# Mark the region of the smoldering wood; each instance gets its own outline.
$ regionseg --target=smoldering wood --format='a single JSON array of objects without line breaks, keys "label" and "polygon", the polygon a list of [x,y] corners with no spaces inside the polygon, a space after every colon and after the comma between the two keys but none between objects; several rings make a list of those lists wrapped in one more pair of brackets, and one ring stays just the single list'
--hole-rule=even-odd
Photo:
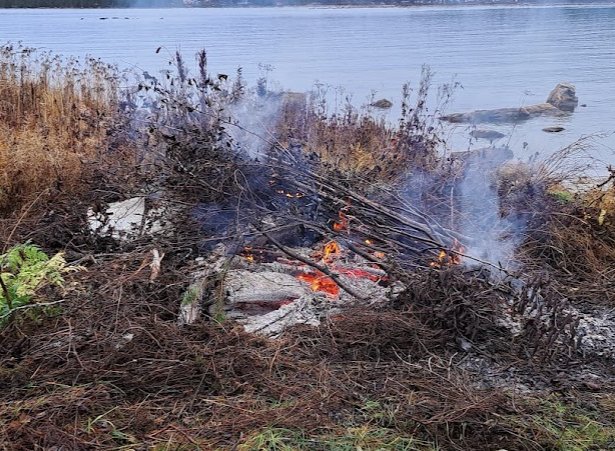
[{"label": "smoldering wood", "polygon": [[365,297],[359,294],[353,289],[343,282],[337,274],[330,270],[325,266],[312,261],[304,257],[281,244],[265,231],[262,231],[263,235],[265,235],[272,244],[291,257],[316,269],[329,277],[342,289],[352,296],[359,300],[365,300]]},{"label": "smoldering wood", "polygon": [[[350,216],[367,228],[373,229],[376,236],[386,240],[387,234],[399,232],[404,237],[421,244],[407,251],[417,253],[425,252],[430,253],[429,249],[446,249],[452,247],[455,241],[470,242],[470,238],[442,226],[434,218],[411,207],[402,203],[395,210],[386,206],[382,203],[368,198],[347,187],[328,179],[312,170],[301,168],[301,164],[291,166],[283,161],[277,160],[276,168],[294,175],[287,181],[300,191],[317,195],[340,207],[346,206],[348,210],[352,212]],[[395,224],[399,227],[396,231]]]}]

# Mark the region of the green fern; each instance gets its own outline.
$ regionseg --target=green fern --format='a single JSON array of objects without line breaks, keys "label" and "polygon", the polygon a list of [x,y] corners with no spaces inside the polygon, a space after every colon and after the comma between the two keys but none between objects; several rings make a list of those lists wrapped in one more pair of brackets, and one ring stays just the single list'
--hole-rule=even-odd
[{"label": "green fern", "polygon": [[50,258],[37,246],[30,244],[23,244],[11,248],[7,253],[0,255],[0,276],[1,280],[0,301],[0,325],[4,324],[14,310],[31,303],[37,292],[45,286],[63,286],[64,282],[63,274],[80,268],[68,268],[62,252]]}]

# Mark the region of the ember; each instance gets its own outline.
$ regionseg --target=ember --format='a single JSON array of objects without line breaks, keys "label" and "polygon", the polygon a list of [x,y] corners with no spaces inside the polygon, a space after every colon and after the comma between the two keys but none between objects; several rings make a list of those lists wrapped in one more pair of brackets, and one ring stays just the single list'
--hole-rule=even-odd
[{"label": "ember", "polygon": [[286,191],[282,189],[277,189],[276,192],[285,196],[288,198],[292,198],[299,199],[305,196],[305,194],[298,192],[294,193],[286,192]]},{"label": "ember", "polygon": [[255,261],[255,257],[253,253],[253,248],[250,246],[245,246],[242,252],[241,251],[241,256],[247,261],[250,263],[254,263]]},{"label": "ember", "polygon": [[335,298],[339,296],[340,289],[338,285],[330,278],[321,272],[319,271],[309,271],[311,272],[302,273],[297,276],[299,280],[309,283],[312,291],[319,292],[324,292],[327,296]]},{"label": "ember", "polygon": [[271,255],[271,251],[264,248],[255,248],[251,246],[245,246],[239,254],[245,260],[250,263],[260,263],[271,260],[276,257]]},{"label": "ember", "polygon": [[[385,253],[381,251],[372,250],[374,251],[372,253],[375,258],[380,259],[384,259],[385,257]],[[372,247],[374,245],[374,241],[370,239],[366,239],[363,241],[365,245]]]},{"label": "ember", "polygon": [[338,220],[333,223],[333,230],[337,232],[347,231],[348,229],[349,224],[349,220],[347,216],[344,212],[343,210],[340,210],[338,214]]},{"label": "ember", "polygon": [[463,256],[459,255],[465,251],[464,246],[457,240],[455,238],[452,247],[448,252],[443,249],[440,250],[436,259],[430,263],[430,267],[436,268],[440,268],[455,265],[460,265]]},{"label": "ember", "polygon": [[379,282],[387,280],[386,275],[381,275],[375,274],[367,270],[362,269],[358,268],[356,269],[352,269],[340,267],[336,267],[335,270],[339,273],[349,277],[358,278],[362,278],[367,279],[373,282]]},{"label": "ember", "polygon": [[324,261],[328,262],[330,261],[337,257],[341,255],[341,249],[338,243],[334,241],[331,241],[324,245],[323,260]]}]

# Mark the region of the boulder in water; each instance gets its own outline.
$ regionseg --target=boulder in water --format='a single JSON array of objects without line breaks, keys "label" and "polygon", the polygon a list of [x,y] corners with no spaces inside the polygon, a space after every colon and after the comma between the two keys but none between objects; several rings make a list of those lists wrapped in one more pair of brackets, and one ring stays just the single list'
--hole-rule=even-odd
[{"label": "boulder in water", "polygon": [[390,100],[386,99],[380,99],[370,104],[370,106],[381,109],[387,109],[391,108],[393,104]]},{"label": "boulder in water", "polygon": [[515,123],[535,117],[542,116],[563,116],[570,112],[573,112],[578,104],[578,100],[574,85],[566,83],[559,83],[551,92],[546,102],[527,106],[520,108],[503,108],[488,110],[480,110],[464,113],[455,113],[440,117],[441,120],[453,123]]},{"label": "boulder in water", "polygon": [[567,113],[563,111],[548,103],[541,103],[523,107],[529,113],[530,117],[547,116],[555,117],[559,117],[567,115]]},{"label": "boulder in water", "polygon": [[552,90],[548,97],[546,102],[563,111],[570,112],[574,111],[578,104],[578,99],[576,95],[576,91],[575,86],[569,83],[560,83]]},{"label": "boulder in water", "polygon": [[541,129],[545,132],[550,133],[555,133],[560,132],[565,130],[565,128],[560,126],[550,126],[552,127],[548,127]]},{"label": "boulder in water", "polygon": [[517,122],[523,120],[529,119],[530,115],[525,108],[500,108],[502,109],[484,110],[480,110],[464,113],[455,113],[439,118],[452,123],[486,123],[484,122],[498,123]]},{"label": "boulder in water", "polygon": [[506,136],[505,134],[499,132],[494,130],[484,129],[475,129],[470,132],[471,136],[477,139],[482,139],[487,140],[491,143],[496,140],[500,139]]}]

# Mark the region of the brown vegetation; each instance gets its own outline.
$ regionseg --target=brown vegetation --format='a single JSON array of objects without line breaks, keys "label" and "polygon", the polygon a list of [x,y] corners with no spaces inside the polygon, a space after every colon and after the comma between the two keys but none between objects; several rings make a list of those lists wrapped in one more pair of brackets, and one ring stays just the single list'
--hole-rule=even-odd
[{"label": "brown vegetation", "polygon": [[[29,239],[51,251],[65,251],[70,261],[88,268],[68,275],[64,289],[43,293],[59,304],[16,313],[0,332],[0,447],[4,449],[120,449],[363,450],[608,449],[615,441],[614,377],[608,363],[574,353],[574,329],[556,292],[576,297],[611,303],[615,241],[614,188],[607,184],[578,197],[555,188],[563,181],[548,171],[523,165],[500,168],[496,178],[503,214],[514,212],[530,222],[519,256],[527,277],[525,288],[513,298],[511,285],[492,282],[489,267],[429,266],[428,256],[444,252],[451,259],[462,252],[426,245],[415,236],[427,224],[436,239],[460,236],[394,195],[411,173],[429,173],[424,204],[429,213],[454,211],[455,199],[446,189],[457,170],[437,156],[438,130],[426,108],[428,72],[412,103],[406,86],[401,122],[394,127],[348,106],[342,114],[329,114],[318,100],[300,97],[282,102],[282,115],[265,136],[254,136],[265,150],[255,159],[238,150],[229,130],[237,126],[227,112],[248,102],[281,101],[277,93],[248,93],[243,84],[209,76],[205,52],[199,54],[199,74],[191,79],[177,54],[178,75],[166,84],[145,79],[136,92],[120,95],[114,70],[91,60],[86,68],[7,46],[0,55],[0,134],[0,196],[3,248]],[[197,256],[207,256],[212,244],[222,241],[240,246],[261,232],[253,225],[266,216],[290,223],[290,234],[311,232],[320,238],[341,237],[351,244],[345,221],[357,230],[359,253],[365,238],[374,239],[389,254],[380,265],[393,280],[402,280],[406,287],[397,300],[383,307],[346,309],[318,327],[296,327],[275,340],[248,334],[233,322],[213,317],[185,327],[176,322]],[[173,234],[139,239],[123,245],[88,233],[84,212],[143,191],[164,193],[163,201],[176,204]],[[497,320],[502,308],[522,315],[533,304],[537,290],[545,295],[540,310],[553,320],[545,325],[526,317],[516,337]],[[498,378],[512,371],[511,381],[491,377],[474,368],[480,361],[501,369]],[[162,272],[152,277],[152,249],[165,253]],[[583,377],[586,367],[605,376],[597,387]],[[519,380],[528,385],[525,393],[515,389]],[[455,220],[441,217],[443,224],[454,226]],[[296,199],[298,185],[306,188]]]},{"label": "brown vegetation", "polygon": [[69,195],[79,192],[89,176],[83,171],[87,162],[98,159],[106,150],[108,133],[113,123],[118,101],[118,81],[116,71],[99,61],[90,59],[84,65],[46,54],[38,54],[32,49],[6,45],[0,49],[0,162],[0,209],[6,213],[17,210],[20,204],[27,204],[43,193],[50,197],[56,194]]}]

